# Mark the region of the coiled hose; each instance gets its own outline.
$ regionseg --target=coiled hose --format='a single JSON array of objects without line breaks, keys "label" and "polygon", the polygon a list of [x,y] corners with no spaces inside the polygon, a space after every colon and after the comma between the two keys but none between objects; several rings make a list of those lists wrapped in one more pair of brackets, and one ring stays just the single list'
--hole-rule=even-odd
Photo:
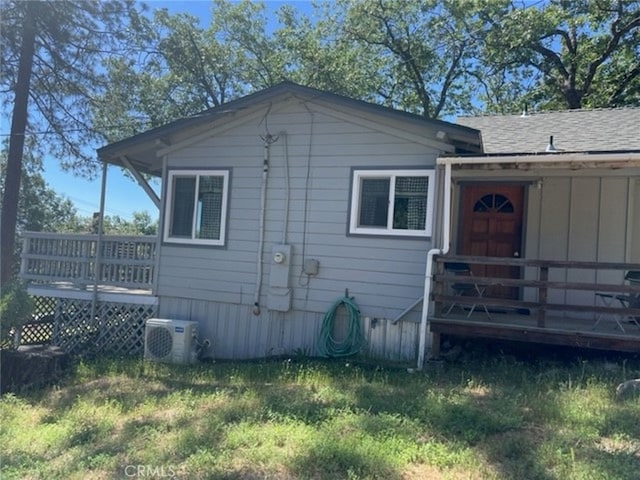
[{"label": "coiled hose", "polygon": [[[358,307],[353,298],[346,296],[335,302],[331,308],[325,314],[321,328],[317,344],[318,351],[321,356],[330,357],[350,356],[358,353],[364,344],[364,339],[361,328],[359,317],[360,312]],[[337,341],[332,335],[336,313],[340,307],[344,307],[348,314],[348,325],[346,337],[341,341]]]}]

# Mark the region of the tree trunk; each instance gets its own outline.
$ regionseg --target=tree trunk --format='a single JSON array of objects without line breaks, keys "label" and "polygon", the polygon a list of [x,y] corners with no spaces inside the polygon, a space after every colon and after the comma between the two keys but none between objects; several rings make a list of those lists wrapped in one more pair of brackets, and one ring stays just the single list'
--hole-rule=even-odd
[{"label": "tree trunk", "polygon": [[578,109],[582,108],[582,95],[577,92],[575,88],[569,87],[564,93],[568,109]]},{"label": "tree trunk", "polygon": [[15,90],[14,108],[12,114],[10,137],[2,203],[0,238],[0,285],[5,285],[13,279],[14,273],[14,259],[18,203],[27,118],[28,102],[35,44],[36,26],[35,18],[36,2],[27,1],[25,5],[25,12],[18,75]]}]

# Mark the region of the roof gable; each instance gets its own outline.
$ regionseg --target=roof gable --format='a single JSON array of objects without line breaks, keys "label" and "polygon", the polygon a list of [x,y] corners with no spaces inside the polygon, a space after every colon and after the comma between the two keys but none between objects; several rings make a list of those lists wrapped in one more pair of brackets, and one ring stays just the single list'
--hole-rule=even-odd
[{"label": "roof gable", "polygon": [[616,151],[640,150],[640,108],[620,108],[616,109],[571,110],[514,115],[459,117],[456,123],[480,130],[482,137],[484,152],[489,154],[521,152],[532,153],[544,152],[552,135],[555,148],[559,151],[575,152]]},{"label": "roof gable", "polygon": [[480,133],[471,128],[439,120],[430,119],[402,111],[299,85],[289,82],[284,82],[277,85],[191,116],[119,141],[98,149],[98,156],[103,161],[116,164],[122,164],[121,157],[126,156],[130,163],[143,172],[159,174],[161,163],[156,159],[158,151],[202,133],[213,125],[236,119],[255,110],[256,105],[265,105],[292,96],[299,97],[343,110],[347,109],[356,114],[365,114],[379,119],[381,125],[390,120],[405,125],[407,130],[428,128],[439,135],[438,139],[446,139],[447,143],[460,146],[469,151],[480,151]]}]

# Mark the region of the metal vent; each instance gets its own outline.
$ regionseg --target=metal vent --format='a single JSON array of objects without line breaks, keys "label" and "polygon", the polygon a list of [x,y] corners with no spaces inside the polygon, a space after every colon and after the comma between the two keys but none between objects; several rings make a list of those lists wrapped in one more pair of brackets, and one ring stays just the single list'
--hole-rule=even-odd
[{"label": "metal vent", "polygon": [[157,358],[165,358],[172,354],[173,346],[173,337],[171,332],[169,329],[161,327],[156,327],[150,329],[147,333],[147,349],[150,354]]}]

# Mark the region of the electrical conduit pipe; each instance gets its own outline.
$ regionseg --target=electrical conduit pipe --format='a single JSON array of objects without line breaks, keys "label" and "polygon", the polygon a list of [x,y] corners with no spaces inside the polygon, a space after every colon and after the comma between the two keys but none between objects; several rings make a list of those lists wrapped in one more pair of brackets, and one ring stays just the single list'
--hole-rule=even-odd
[{"label": "electrical conduit pipe", "polygon": [[278,139],[267,133],[264,139],[264,147],[263,168],[261,194],[260,220],[259,227],[259,239],[257,263],[257,271],[256,284],[254,296],[254,305],[252,312],[255,316],[260,315],[260,307],[259,303],[262,284],[262,276],[263,270],[262,266],[263,260],[263,254],[265,227],[266,204],[268,175],[269,169],[269,163],[270,145]]},{"label": "electrical conduit pipe", "polygon": [[419,334],[419,346],[417,368],[420,371],[424,365],[428,317],[430,301],[429,301],[432,283],[433,259],[434,255],[445,255],[449,252],[450,242],[451,204],[451,163],[445,163],[444,186],[443,217],[443,231],[442,248],[432,248],[427,253],[425,272],[425,278],[423,300],[423,304]]}]

